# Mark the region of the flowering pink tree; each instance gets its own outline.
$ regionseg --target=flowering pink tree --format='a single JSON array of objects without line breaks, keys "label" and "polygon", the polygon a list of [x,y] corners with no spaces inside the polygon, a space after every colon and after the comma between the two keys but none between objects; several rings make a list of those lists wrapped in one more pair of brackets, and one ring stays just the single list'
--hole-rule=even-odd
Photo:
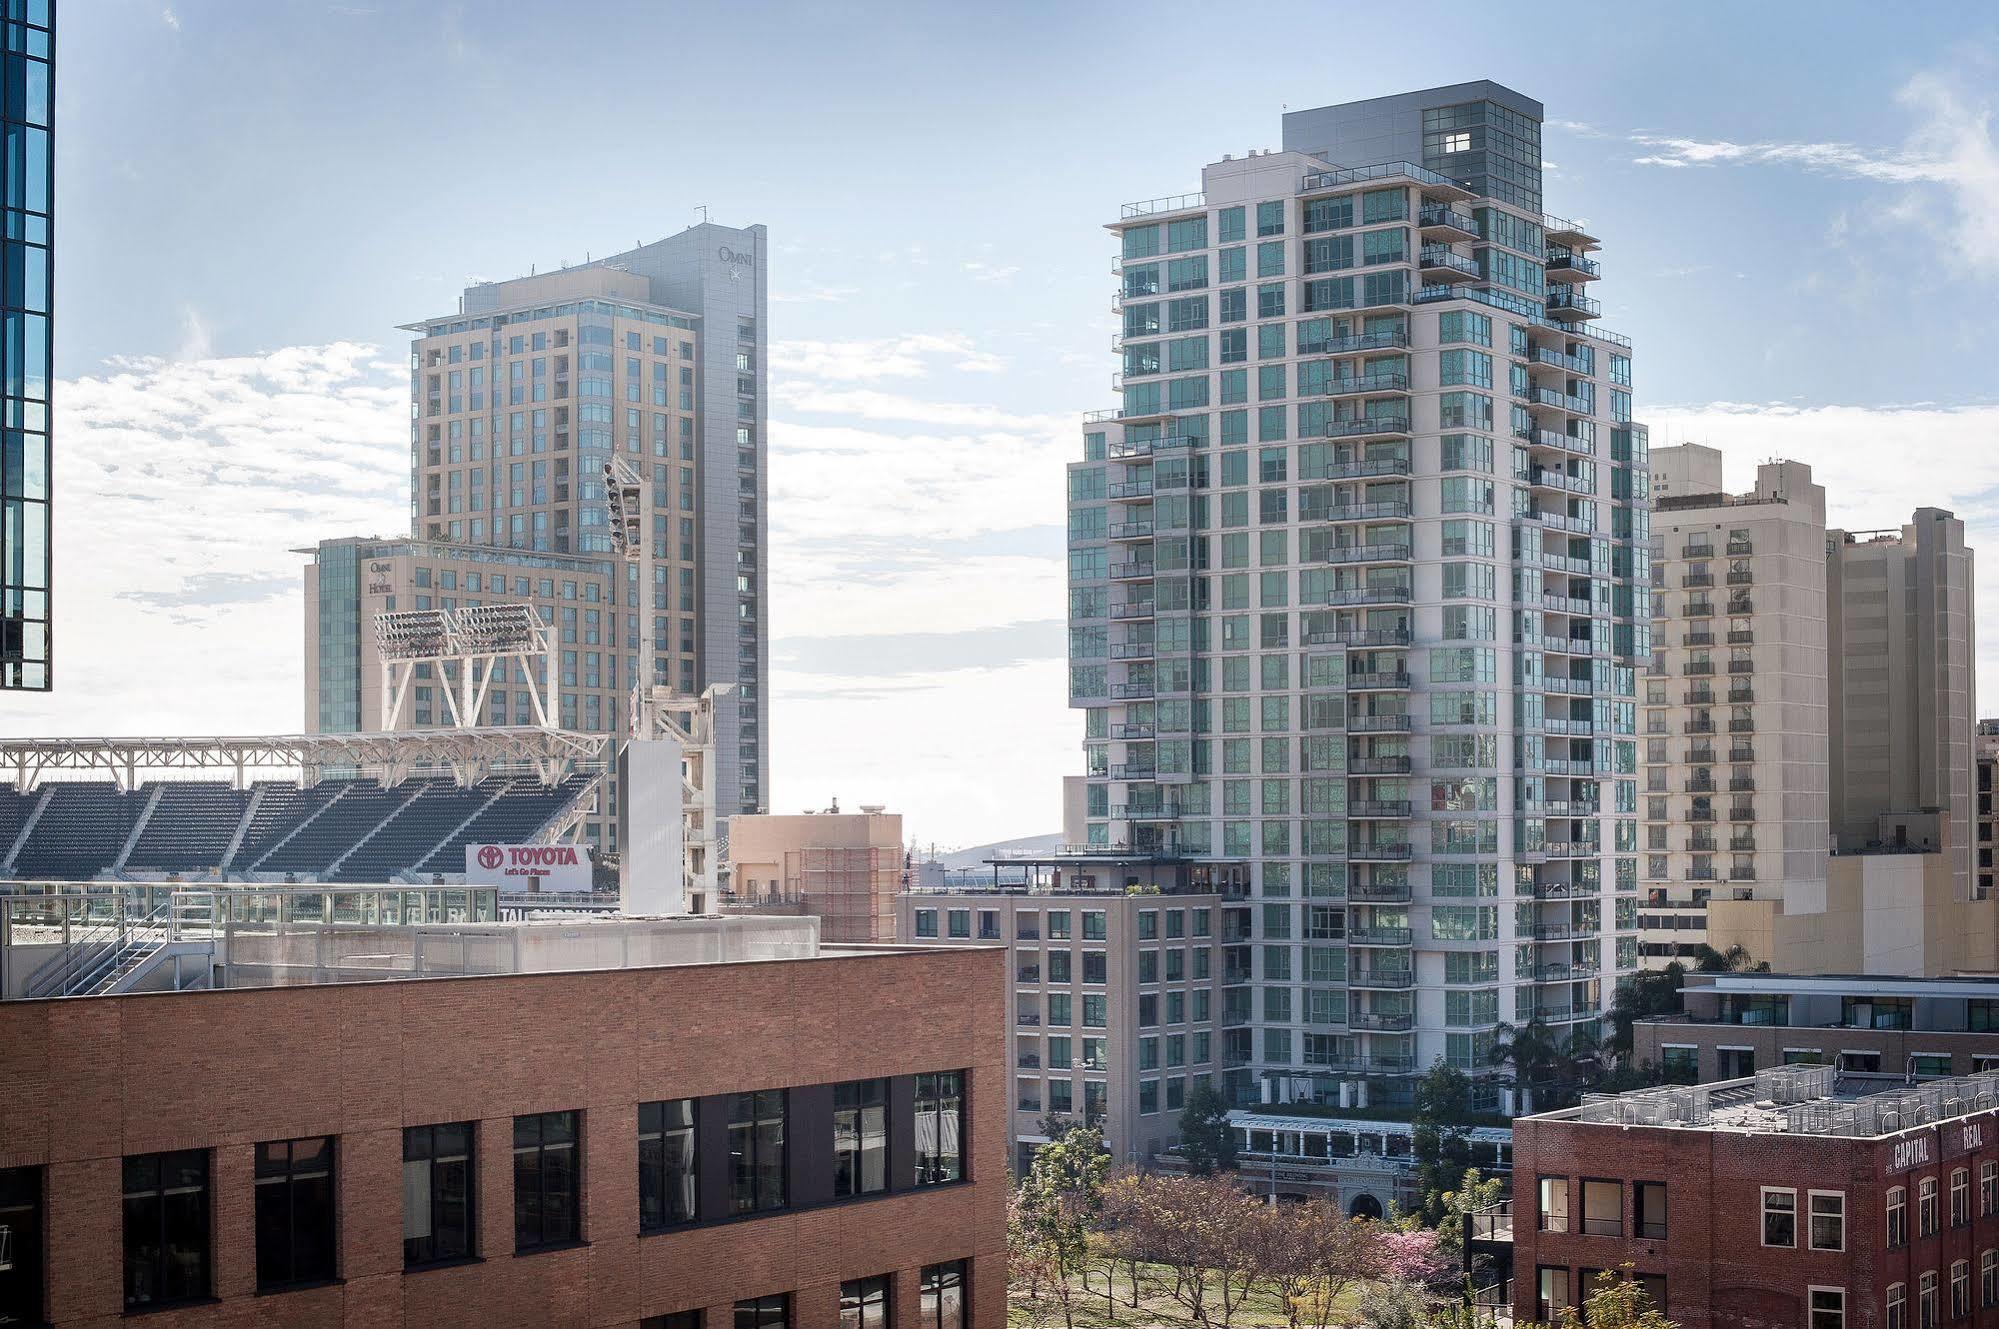
[{"label": "flowering pink tree", "polygon": [[1440,1248],[1437,1231],[1428,1228],[1412,1227],[1388,1230],[1379,1234],[1377,1250],[1381,1277],[1391,1280],[1429,1285],[1451,1274],[1447,1260]]}]

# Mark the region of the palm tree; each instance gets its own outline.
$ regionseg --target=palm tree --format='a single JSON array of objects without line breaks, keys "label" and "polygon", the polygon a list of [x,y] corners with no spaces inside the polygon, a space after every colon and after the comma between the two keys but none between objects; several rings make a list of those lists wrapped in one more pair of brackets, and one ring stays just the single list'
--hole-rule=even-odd
[{"label": "palm tree", "polygon": [[1757,971],[1768,971],[1768,962],[1754,962],[1749,951],[1739,943],[1731,944],[1724,952],[1704,943],[1696,949],[1694,967],[1697,972],[1710,973]]},{"label": "palm tree", "polygon": [[1519,1026],[1504,1021],[1496,1026],[1489,1061],[1496,1066],[1511,1065],[1515,1085],[1530,1095],[1541,1090],[1551,1081],[1556,1066],[1562,1055],[1551,1030],[1538,1016],[1533,1016]]}]

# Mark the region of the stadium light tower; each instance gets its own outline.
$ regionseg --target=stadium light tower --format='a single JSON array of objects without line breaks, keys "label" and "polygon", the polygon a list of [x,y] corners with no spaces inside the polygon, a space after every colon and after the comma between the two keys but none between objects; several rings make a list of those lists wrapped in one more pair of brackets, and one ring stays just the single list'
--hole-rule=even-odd
[{"label": "stadium light tower", "polygon": [[378,613],[375,622],[377,652],[381,670],[383,729],[392,732],[401,728],[413,681],[422,666],[429,665],[454,728],[476,729],[500,661],[515,661],[539,727],[551,728],[557,725],[553,631],[530,604],[493,604],[449,610],[427,609]]}]

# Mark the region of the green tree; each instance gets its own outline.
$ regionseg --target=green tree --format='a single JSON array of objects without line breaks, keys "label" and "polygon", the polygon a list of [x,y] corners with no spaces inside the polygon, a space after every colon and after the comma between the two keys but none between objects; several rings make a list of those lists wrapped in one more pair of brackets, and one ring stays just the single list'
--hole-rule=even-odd
[{"label": "green tree", "polygon": [[1216,1171],[1234,1168],[1236,1161],[1236,1139],[1228,1118],[1228,1109],[1221,1095],[1207,1079],[1197,1079],[1189,1091],[1178,1121],[1181,1155],[1190,1173],[1196,1176],[1206,1176]]},{"label": "green tree", "polygon": [[1062,1310],[1065,1326],[1074,1329],[1074,1296],[1092,1258],[1091,1236],[1102,1208],[1104,1187],[1111,1163],[1100,1128],[1078,1126],[1037,1149],[1012,1214],[1018,1234],[1010,1234],[1010,1244],[1042,1270]]},{"label": "green tree", "polygon": [[1435,1223],[1441,1215],[1442,1196],[1460,1187],[1473,1158],[1469,1134],[1473,1121],[1470,1079],[1462,1072],[1439,1060],[1415,1086],[1412,1124],[1412,1151],[1417,1167],[1417,1187],[1424,1200],[1424,1221]]},{"label": "green tree", "polygon": [[1475,1167],[1463,1171],[1458,1187],[1430,1198],[1437,1215],[1438,1251],[1453,1269],[1463,1268],[1465,1263],[1465,1230],[1467,1217],[1504,1199],[1505,1182],[1499,1177],[1487,1178]]},{"label": "green tree", "polygon": [[1705,973],[1744,972],[1760,972],[1768,970],[1768,962],[1755,962],[1747,949],[1740,944],[1732,944],[1724,950],[1718,950],[1704,943],[1696,948],[1694,970]]},{"label": "green tree", "polygon": [[1572,1306],[1564,1308],[1558,1329],[1647,1329],[1678,1329],[1677,1325],[1652,1304],[1648,1295],[1631,1277],[1632,1266],[1627,1264],[1616,1270],[1604,1270],[1597,1275],[1592,1290],[1585,1294],[1582,1310]]},{"label": "green tree", "polygon": [[1687,968],[1678,961],[1673,961],[1662,969],[1639,971],[1619,981],[1609,1013],[1612,1032],[1608,1047],[1613,1053],[1622,1058],[1632,1056],[1635,1023],[1640,1020],[1679,1013],[1683,1010],[1682,989]]}]

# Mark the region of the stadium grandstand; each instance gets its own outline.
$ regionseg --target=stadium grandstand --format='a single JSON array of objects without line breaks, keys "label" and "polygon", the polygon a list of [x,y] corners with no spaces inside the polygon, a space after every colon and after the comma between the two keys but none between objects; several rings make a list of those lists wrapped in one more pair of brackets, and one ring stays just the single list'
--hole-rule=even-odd
[{"label": "stadium grandstand", "polygon": [[573,839],[598,798],[605,772],[607,740],[600,736],[537,726],[239,738],[0,740],[0,815],[0,882],[108,881],[410,883],[462,881],[466,845],[485,843],[551,843]]}]

